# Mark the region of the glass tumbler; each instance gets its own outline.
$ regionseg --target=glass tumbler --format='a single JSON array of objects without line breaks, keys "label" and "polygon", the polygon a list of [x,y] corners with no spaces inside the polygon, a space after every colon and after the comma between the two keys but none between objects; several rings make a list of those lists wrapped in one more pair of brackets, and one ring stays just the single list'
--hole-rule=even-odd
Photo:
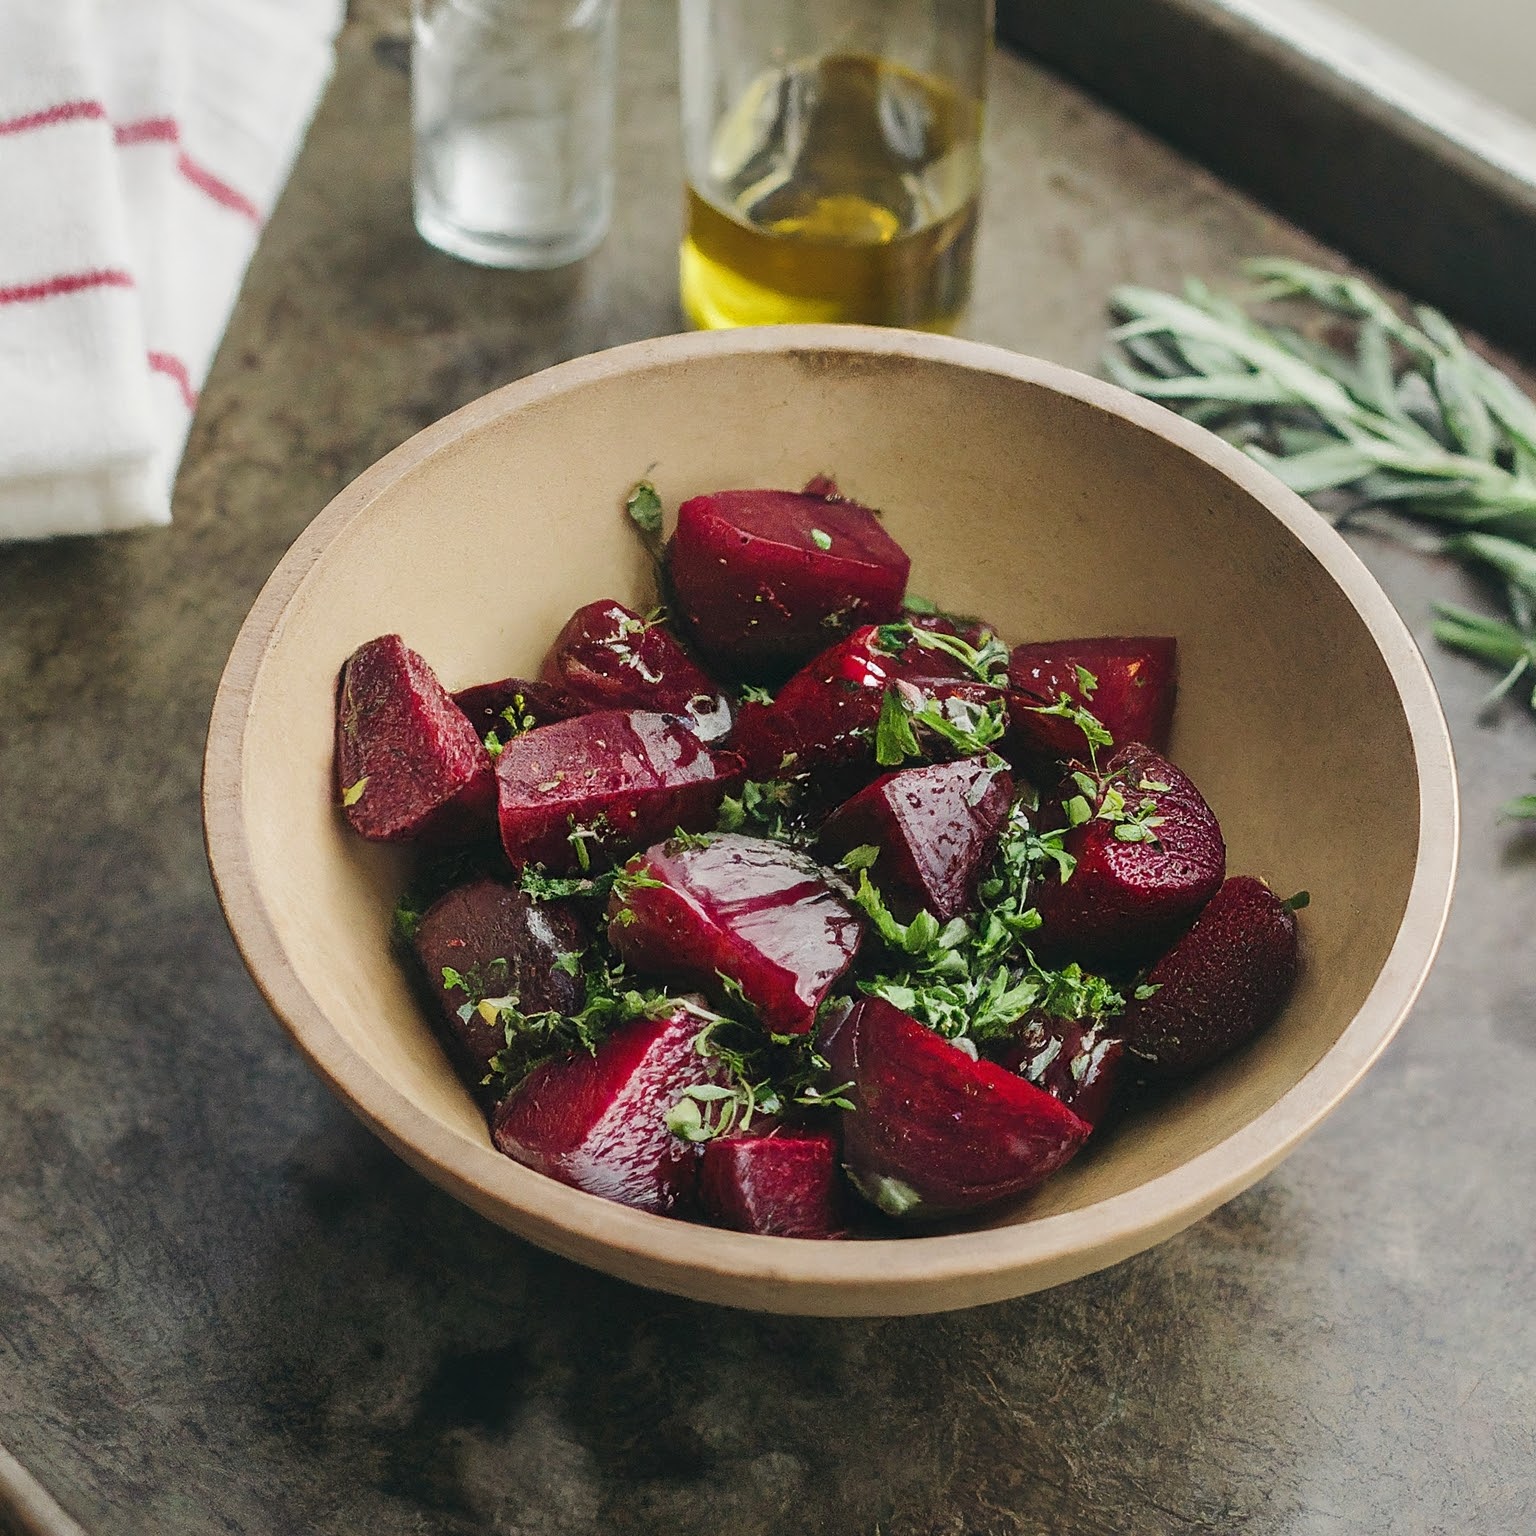
[{"label": "glass tumbler", "polygon": [[981,128],[992,24],[992,0],[681,0],[681,74],[687,213],[680,263],[681,298],[689,323],[702,328],[798,321],[848,321],[948,330],[956,323],[969,296],[981,177]]},{"label": "glass tumbler", "polygon": [[413,0],[412,97],[415,221],[422,238],[451,255],[486,266],[524,269],[556,268],[587,255],[602,241],[611,215],[617,0]]}]

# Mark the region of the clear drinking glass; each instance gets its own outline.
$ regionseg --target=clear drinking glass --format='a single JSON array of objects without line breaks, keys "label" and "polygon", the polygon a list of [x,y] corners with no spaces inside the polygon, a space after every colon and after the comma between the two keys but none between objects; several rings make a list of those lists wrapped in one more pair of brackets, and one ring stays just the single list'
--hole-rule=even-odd
[{"label": "clear drinking glass", "polygon": [[988,0],[681,0],[682,117],[687,188],[687,226],[679,264],[682,305],[692,325],[706,327],[798,321],[854,321],[949,330],[968,301],[981,178],[981,131],[993,9]]},{"label": "clear drinking glass", "polygon": [[413,0],[412,96],[415,220],[422,237],[449,254],[487,266],[545,270],[590,254],[606,233],[611,213],[613,112],[616,74],[616,0]]}]

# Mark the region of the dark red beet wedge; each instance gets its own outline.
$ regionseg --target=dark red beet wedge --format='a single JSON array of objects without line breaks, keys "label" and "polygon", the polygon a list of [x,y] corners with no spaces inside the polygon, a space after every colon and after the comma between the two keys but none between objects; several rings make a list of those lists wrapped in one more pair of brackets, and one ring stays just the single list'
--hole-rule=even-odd
[{"label": "dark red beet wedge", "polygon": [[[562,954],[582,951],[590,940],[584,923],[568,902],[535,903],[517,889],[491,878],[477,879],[444,895],[423,914],[412,942],[427,993],[433,998],[456,1065],[471,1087],[478,1087],[506,1039],[496,1019],[494,1003],[511,996],[527,1014],[547,1010],[570,1014],[582,1004],[582,982],[554,967]],[[444,981],[445,968],[462,980],[459,986]]]},{"label": "dark red beet wedge", "polygon": [[679,715],[688,721],[702,741],[716,741],[729,733],[732,722],[731,707],[725,696],[664,625],[647,621],[622,604],[607,600],[584,605],[566,622],[544,662],[541,677],[588,710],[639,709]]},{"label": "dark red beet wedge", "polygon": [[[1067,832],[1063,847],[1078,860],[1074,873],[1063,883],[1052,874],[1035,889],[1035,903],[1043,921],[1033,945],[1044,957],[1076,959],[1093,970],[1116,970],[1140,963],[1168,947],[1191,923],[1222,883],[1226,851],[1218,822],[1194,784],[1168,760],[1145,746],[1131,743],[1112,756],[1105,769],[1133,807],[1143,798],[1154,798],[1161,824],[1152,829],[1157,841],[1126,841],[1109,821],[1094,819]],[[1056,794],[1076,795],[1070,779]],[[1142,789],[1143,784],[1167,786],[1162,789]]]},{"label": "dark red beet wedge", "polygon": [[508,858],[516,868],[535,861],[555,872],[569,873],[583,866],[575,841],[584,841],[587,861],[598,868],[676,828],[695,829],[714,824],[721,798],[741,779],[740,761],[729,753],[712,754],[678,717],[647,712],[602,711],[530,731],[508,743],[496,762],[501,836]]},{"label": "dark red beet wedge", "polygon": [[859,1192],[890,1216],[931,1217],[966,1212],[1030,1190],[1065,1164],[1086,1139],[1091,1128],[1055,1097],[995,1063],[976,1060],[881,998],[865,997],[853,1009],[823,1045],[837,1079],[854,1083],[846,1094],[857,1107],[842,1120],[844,1165]]},{"label": "dark red beet wedge", "polygon": [[637,971],[676,984],[696,986],[723,1004],[730,1002],[722,976],[734,983],[770,1033],[803,1034],[813,1026],[817,1008],[852,962],[862,936],[862,920],[830,887],[818,865],[804,853],[777,841],[723,833],[701,843],[669,841],[650,848],[628,868],[660,885],[640,884],[610,902],[608,936],[623,959]]},{"label": "dark red beet wedge", "polygon": [[453,701],[469,719],[483,741],[493,731],[499,744],[504,745],[512,736],[541,725],[556,723],[587,711],[584,706],[557,687],[541,681],[511,677],[490,683],[473,686],[453,694]]},{"label": "dark red beet wedge", "polygon": [[591,1056],[576,1054],[538,1065],[497,1108],[492,1119],[492,1139],[500,1151],[531,1168],[589,1193],[658,1214],[685,1213],[693,1208],[697,1176],[697,1149],[668,1130],[665,1117],[687,1087],[707,1079],[709,1066],[693,1049],[704,1020],[684,1006],[662,1019],[639,1019],[615,1029]]},{"label": "dark red beet wedge", "polygon": [[879,771],[875,761],[875,731],[887,687],[904,688],[915,703],[961,699],[980,707],[1001,697],[997,690],[979,682],[954,658],[909,640],[896,655],[884,650],[880,628],[866,625],[825,651],[782,686],[771,705],[746,704],[740,709],[733,747],[745,759],[750,779],[772,779],[803,772],[829,775],[829,782],[846,795]]},{"label": "dark red beet wedge", "polygon": [[1105,1026],[1092,1026],[1057,1016],[1035,1015],[1020,1024],[1014,1036],[992,1054],[998,1063],[1051,1093],[1088,1124],[1096,1127],[1111,1104],[1126,1049],[1123,1040],[1108,1033]]},{"label": "dark red beet wedge", "polygon": [[991,859],[1011,802],[1013,786],[1008,772],[987,768],[984,759],[977,757],[887,773],[842,805],[823,825],[817,849],[826,863],[834,863],[858,845],[876,845],[881,853],[870,871],[871,878],[903,921],[925,909],[943,921],[960,914],[972,904],[977,876]]},{"label": "dark red beet wedge", "polygon": [[1134,1055],[1151,1065],[1157,1076],[1170,1077],[1192,1073],[1224,1056],[1271,1024],[1283,1008],[1298,972],[1298,932],[1295,912],[1258,879],[1239,875],[1226,881],[1205,907],[1192,928],[1151,969],[1145,980],[1158,989],[1144,1000],[1133,1000],[1116,1024]]},{"label": "dark red beet wedge", "polygon": [[668,574],[682,620],[706,660],[733,676],[776,678],[788,675],[836,638],[863,624],[887,622],[897,616],[908,576],[909,559],[868,508],[840,497],[772,490],[731,490],[695,497],[683,503],[668,554]]},{"label": "dark red beet wedge", "polygon": [[335,745],[336,790],[348,822],[363,838],[388,842],[416,841],[443,844],[470,840],[489,831],[496,798],[490,757],[474,729],[421,656],[407,647],[398,635],[386,635],[360,646],[343,666],[340,677]]},{"label": "dark red beet wedge", "polygon": [[700,1201],[708,1221],[741,1232],[804,1238],[826,1238],[839,1234],[844,1226],[844,1202],[836,1136],[830,1131],[800,1130],[778,1127],[765,1134],[742,1134],[715,1139],[704,1145],[700,1166]]},{"label": "dark red beet wedge", "polygon": [[[1168,636],[1086,638],[1020,645],[1012,651],[1009,666],[1010,714],[1016,740],[1032,759],[1063,761],[1082,755],[1086,746],[1082,730],[1068,719],[1037,714],[1037,707],[1056,705],[1063,694],[1092,713],[1105,726],[1118,746],[1137,741],[1166,752],[1176,695],[1176,641]],[[1098,685],[1091,690],[1085,688],[1078,667],[1092,675]]]}]

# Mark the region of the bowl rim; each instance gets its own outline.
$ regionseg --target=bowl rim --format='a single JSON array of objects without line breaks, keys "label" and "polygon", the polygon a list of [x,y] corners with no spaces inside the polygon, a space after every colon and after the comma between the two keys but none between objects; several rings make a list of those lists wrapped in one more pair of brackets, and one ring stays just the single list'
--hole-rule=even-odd
[{"label": "bowl rim", "polygon": [[[568,1257],[679,1294],[768,1310],[879,1315],[950,1308],[1012,1296],[1088,1273],[1159,1242],[1259,1180],[1331,1112],[1384,1050],[1410,1010],[1434,961],[1448,920],[1459,842],[1458,797],[1450,736],[1428,669],[1404,622],[1367,568],[1323,517],[1246,454],[1173,412],[1087,374],[994,345],[924,333],[841,325],[803,325],[662,336],[586,355],[507,384],[419,431],[340,490],[292,544],[259,593],[234,643],[214,700],[204,760],[202,794],[205,845],[216,891],[239,952],[262,994],[310,1065],[367,1125],[417,1170],[496,1222]],[[1409,894],[1396,938],[1371,990],[1344,1031],[1302,1079],[1266,1110],[1217,1144],[1148,1182],[1075,1210],[973,1232],[834,1243],[739,1234],[633,1210],[548,1179],[463,1136],[421,1109],[346,1041],[293,972],[254,878],[243,794],[244,737],[264,658],[293,602],[328,543],[423,461],[510,413],[600,380],[710,356],[828,352],[936,362],[1035,384],[1120,418],[1198,457],[1265,507],[1321,565],[1362,619],[1389,670],[1404,710],[1419,776],[1419,843]]]}]

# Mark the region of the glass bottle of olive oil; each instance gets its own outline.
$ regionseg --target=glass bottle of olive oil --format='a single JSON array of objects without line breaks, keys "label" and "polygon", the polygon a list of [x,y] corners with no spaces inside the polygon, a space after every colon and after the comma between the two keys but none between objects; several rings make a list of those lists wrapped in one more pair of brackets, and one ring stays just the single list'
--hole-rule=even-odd
[{"label": "glass bottle of olive oil", "polygon": [[[952,329],[968,300],[979,194],[982,97],[990,5],[969,0],[815,0],[743,7],[743,0],[684,0],[684,130],[688,153],[687,222],[680,258],[681,301],[690,324],[704,328],[802,321],[858,322],[943,330]],[[774,19],[794,21],[788,45],[815,43],[810,23],[843,22],[830,30],[880,51],[800,53],[781,65],[770,61],[788,51],[763,35]],[[749,16],[694,39],[690,58],[689,12],[745,10]],[[964,47],[939,48],[938,11],[954,29],[965,12]],[[735,91],[730,87],[754,62],[758,70]],[[848,26],[848,11],[861,11],[860,25]],[[771,59],[765,69],[748,42]]]}]

